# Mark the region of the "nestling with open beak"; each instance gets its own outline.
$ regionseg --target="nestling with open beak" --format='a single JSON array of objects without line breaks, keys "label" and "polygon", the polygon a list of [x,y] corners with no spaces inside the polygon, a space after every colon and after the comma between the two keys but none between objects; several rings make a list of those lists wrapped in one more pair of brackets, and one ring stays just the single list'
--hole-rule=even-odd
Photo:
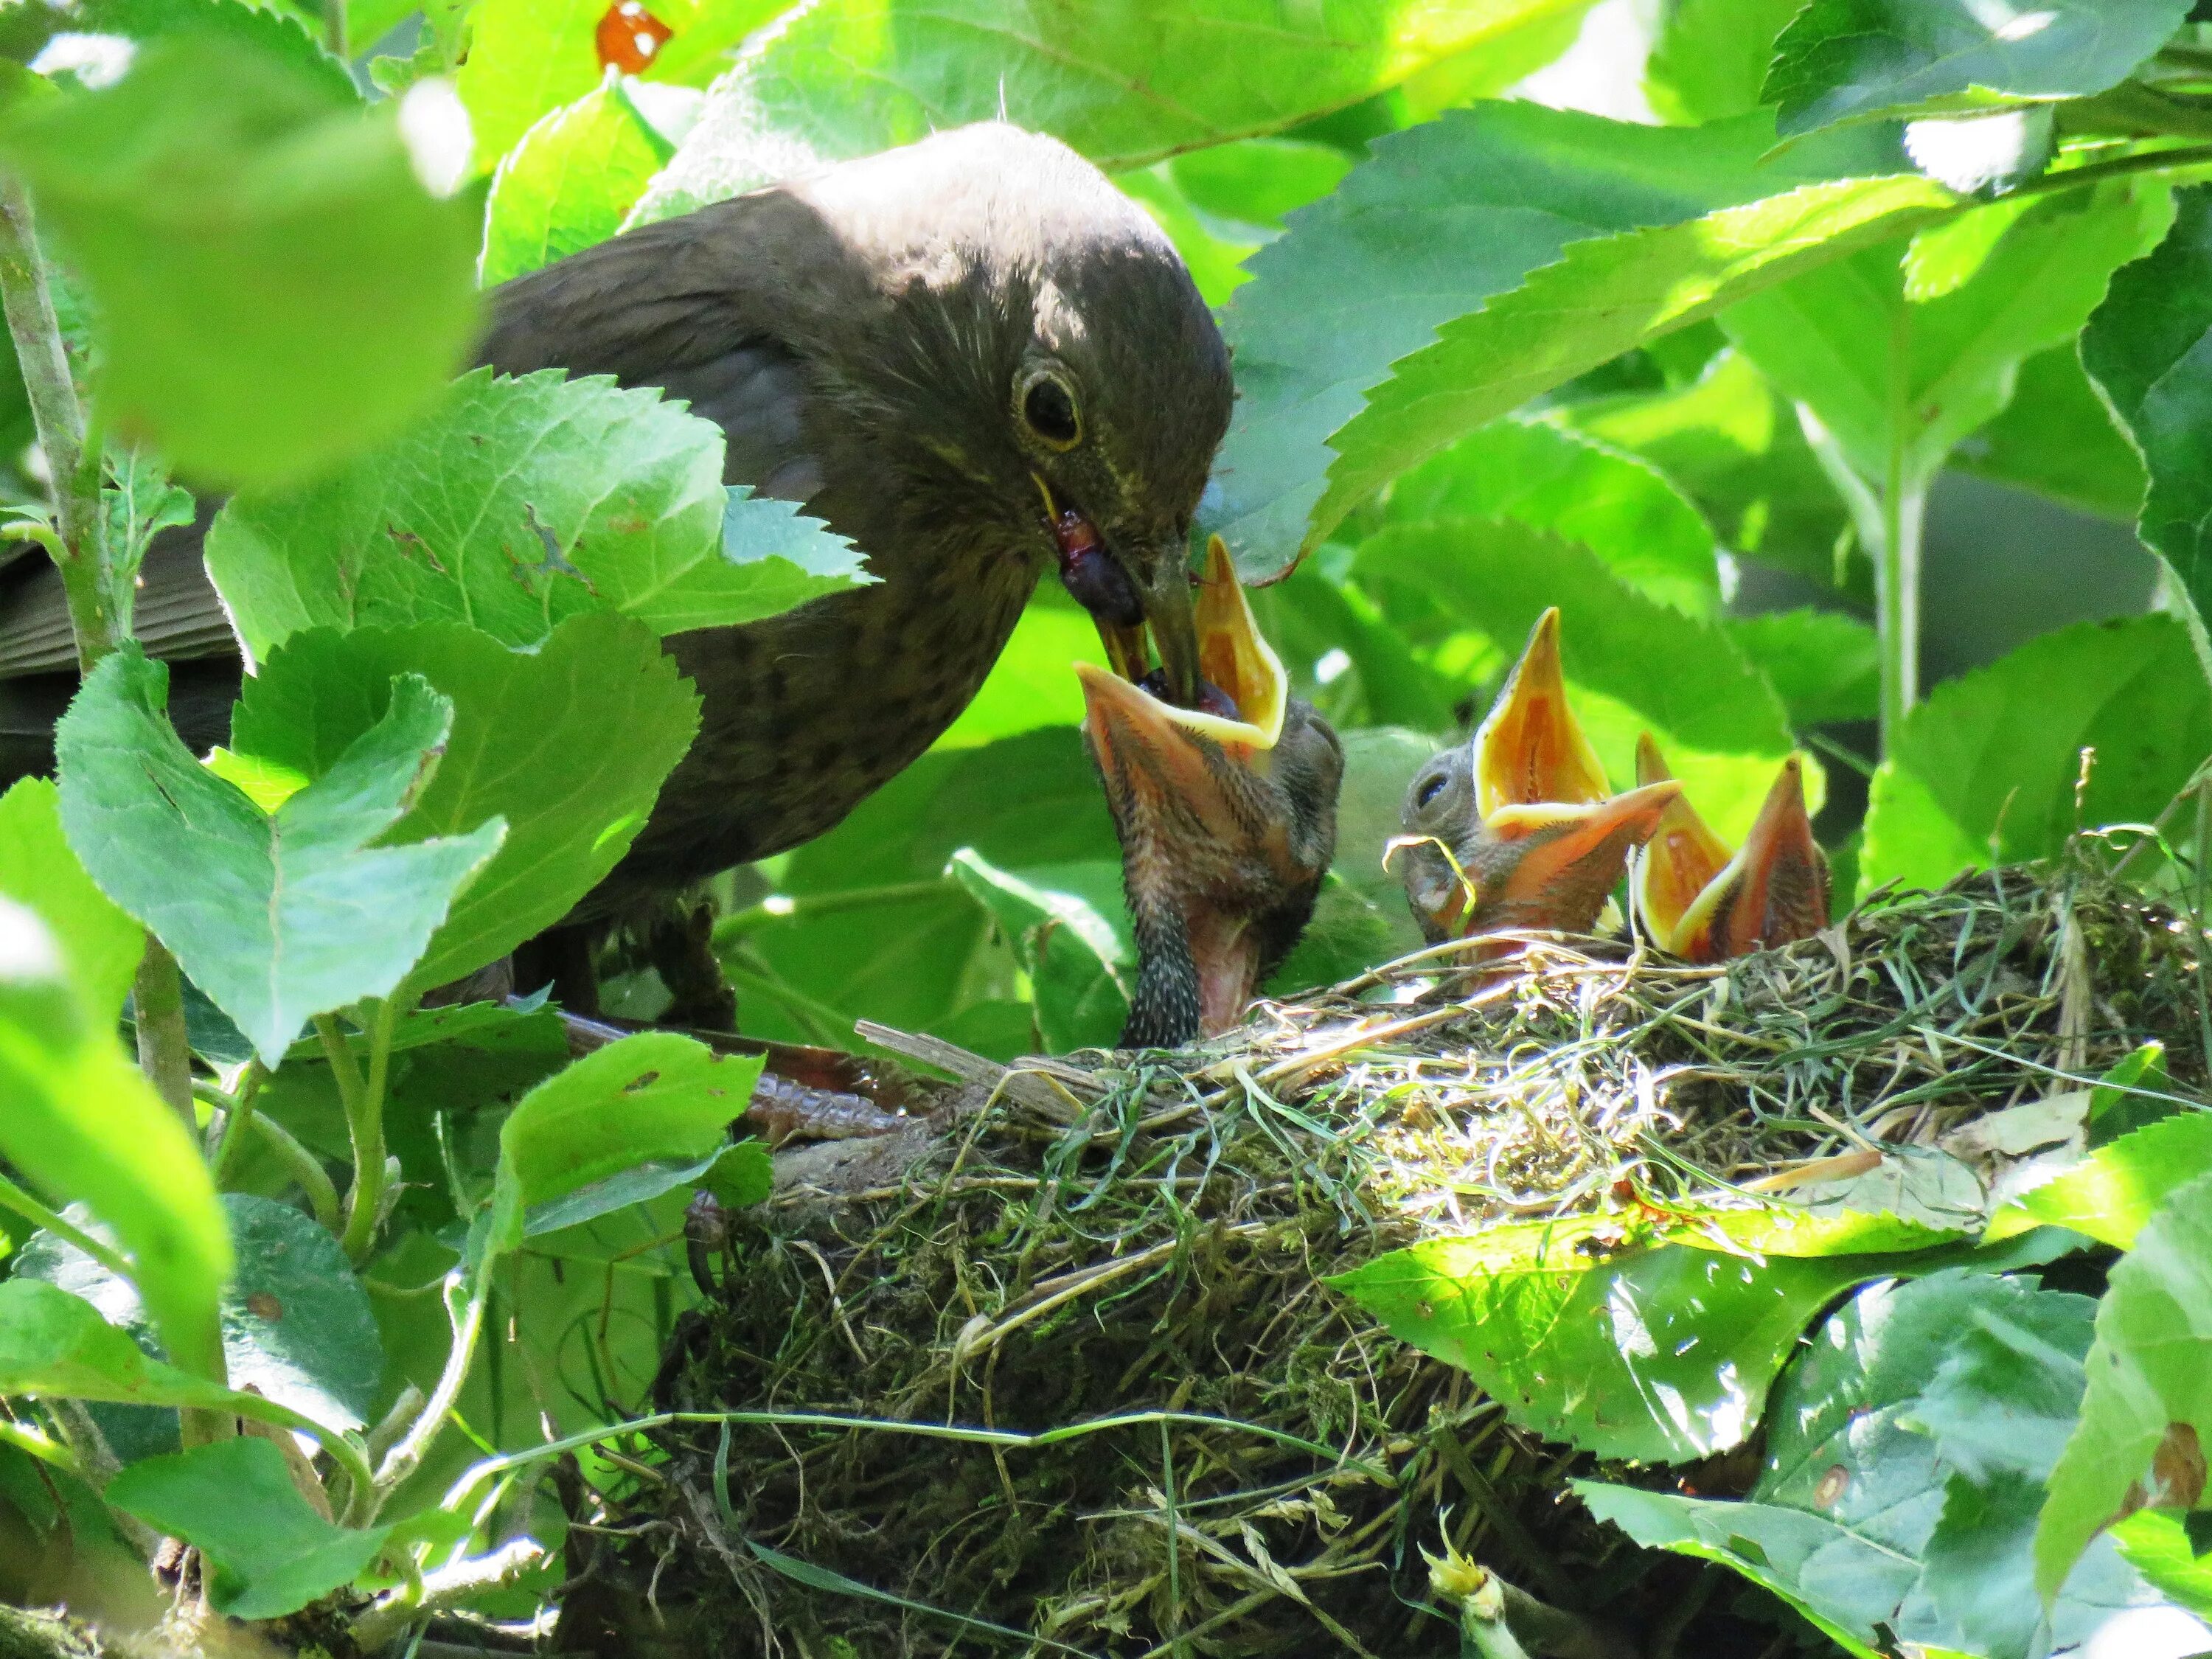
[{"label": "nestling with open beak", "polygon": [[1486,720],[1468,743],[1442,751],[1424,767],[1410,785],[1401,815],[1401,831],[1384,855],[1399,870],[1413,916],[1429,941],[1505,932],[1588,933],[1626,870],[1629,853],[1652,836],[1680,787],[1669,781],[1612,795],[1601,765],[1567,703],[1559,649],[1559,612],[1545,611]]},{"label": "nestling with open beak", "polygon": [[1085,739],[1101,775],[1123,855],[1124,884],[1139,960],[1122,1047],[1173,1047],[1237,1025],[1257,986],[1287,954],[1306,926],[1334,852],[1343,756],[1334,732],[1306,703],[1290,696],[1283,666],[1256,628],[1223,542],[1212,538],[1194,607],[1201,683],[1195,708],[1174,705],[1164,677],[1113,653],[1119,672],[1078,663],[1086,702]]},{"label": "nestling with open beak", "polygon": [[[1829,921],[1831,887],[1826,858],[1815,840],[1805,801],[1801,761],[1794,755],[1784,763],[1741,849],[1733,854],[1684,798],[1668,805],[1638,864],[1632,884],[1638,913],[1655,944],[1694,963],[1712,963],[1811,937]],[[1655,740],[1646,732],[1637,747],[1639,782],[1652,786],[1671,776]]]}]

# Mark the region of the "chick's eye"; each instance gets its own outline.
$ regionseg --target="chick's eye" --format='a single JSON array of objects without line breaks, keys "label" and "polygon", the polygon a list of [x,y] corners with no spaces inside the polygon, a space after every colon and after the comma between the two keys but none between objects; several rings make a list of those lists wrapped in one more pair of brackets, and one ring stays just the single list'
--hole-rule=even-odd
[{"label": "chick's eye", "polygon": [[1056,375],[1042,374],[1034,376],[1024,387],[1021,400],[1022,416],[1033,432],[1048,445],[1064,449],[1073,447],[1080,438],[1080,422],[1072,389]]},{"label": "chick's eye", "polygon": [[1421,783],[1416,799],[1416,806],[1422,809],[1429,806],[1443,789],[1447,781],[1446,775],[1441,772],[1431,775]]}]

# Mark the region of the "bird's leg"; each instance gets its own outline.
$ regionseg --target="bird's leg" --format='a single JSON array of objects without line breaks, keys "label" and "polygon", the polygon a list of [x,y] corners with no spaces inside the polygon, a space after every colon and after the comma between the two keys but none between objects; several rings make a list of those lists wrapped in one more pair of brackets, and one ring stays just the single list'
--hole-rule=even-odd
[{"label": "bird's leg", "polygon": [[659,1023],[699,1030],[736,1031],[737,1001],[711,945],[715,915],[711,902],[702,897],[689,904],[678,901],[656,913],[647,927],[645,954],[670,993],[672,1000]]},{"label": "bird's leg", "polygon": [[550,983],[553,1000],[564,1010],[587,1018],[596,1018],[600,1011],[595,958],[600,928],[593,924],[571,924],[554,927],[520,945],[514,954],[513,983],[532,993]]}]

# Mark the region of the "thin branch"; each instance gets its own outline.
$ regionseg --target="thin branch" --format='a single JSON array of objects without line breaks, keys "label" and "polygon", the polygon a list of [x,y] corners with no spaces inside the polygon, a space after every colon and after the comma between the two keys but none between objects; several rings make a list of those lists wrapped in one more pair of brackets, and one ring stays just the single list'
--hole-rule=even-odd
[{"label": "thin branch", "polygon": [[56,562],[63,575],[81,666],[88,671],[128,636],[129,593],[121,590],[108,559],[100,492],[100,461],[96,449],[87,446],[85,425],[38,247],[31,205],[18,179],[0,174],[0,295],[53,491],[58,542]]},{"label": "thin branch", "polygon": [[40,1202],[14,1182],[0,1176],[0,1208],[10,1209],[94,1260],[124,1282],[136,1284],[136,1274],[130,1263],[119,1253]]},{"label": "thin branch", "polygon": [[179,1114],[186,1129],[198,1139],[198,1119],[192,1098],[189,1036],[184,1016],[181,974],[173,956],[149,930],[132,988],[133,1019],[138,1062],[161,1098]]},{"label": "thin branch", "polygon": [[398,1638],[410,1624],[483,1593],[514,1583],[544,1559],[544,1548],[533,1539],[516,1538],[486,1555],[462,1560],[430,1572],[382,1597],[354,1621],[350,1633],[361,1650],[370,1653]]},{"label": "thin branch", "polygon": [[[364,1081],[355,1072],[353,1090],[348,1097],[348,1119],[355,1163],[354,1180],[348,1198],[343,1244],[355,1262],[367,1259],[383,1210],[386,1173],[383,1114],[392,1041],[402,1003],[397,997],[374,1000],[367,1011],[370,1049],[368,1073]],[[326,1052],[331,1052],[334,1071],[343,1063],[347,1071],[353,1071],[351,1054],[340,1037],[334,1050],[323,1021],[317,1023]]]}]

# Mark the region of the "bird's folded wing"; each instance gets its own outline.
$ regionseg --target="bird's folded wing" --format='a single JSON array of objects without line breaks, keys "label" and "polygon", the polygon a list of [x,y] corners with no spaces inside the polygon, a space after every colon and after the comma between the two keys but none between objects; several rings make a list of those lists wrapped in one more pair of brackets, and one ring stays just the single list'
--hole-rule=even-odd
[{"label": "bird's folded wing", "polygon": [[656,386],[722,428],[726,442],[725,481],[754,485],[761,493],[803,502],[821,486],[821,466],[807,444],[808,376],[789,327],[856,279],[822,222],[783,193],[769,190],[632,231],[504,285],[494,295],[491,321],[478,360],[511,375],[556,367],[575,375],[611,374],[624,386]]},{"label": "bird's folded wing", "polygon": [[[142,566],[134,614],[134,632],[152,655],[173,661],[235,654],[237,647],[227,617],[204,569],[202,553],[205,527],[213,512],[204,505],[199,523],[165,531],[155,538]],[[58,572],[42,557],[16,562],[0,573],[0,681],[75,669],[76,658],[64,587]]]},{"label": "bird's folded wing", "polygon": [[[754,485],[759,493],[804,502],[821,487],[822,466],[806,442],[808,381],[800,359],[775,327],[779,291],[792,301],[791,285],[834,289],[841,286],[826,233],[786,198],[769,191],[608,240],[496,289],[478,361],[509,375],[555,367],[577,375],[611,374],[626,386],[656,386],[721,427],[726,438],[725,481]],[[135,631],[150,654],[173,661],[234,654],[230,626],[202,564],[203,541],[216,503],[204,502],[196,525],[162,532],[148,552],[137,603]],[[0,567],[0,683],[73,669],[76,657],[59,577],[42,560],[24,558]]]}]

